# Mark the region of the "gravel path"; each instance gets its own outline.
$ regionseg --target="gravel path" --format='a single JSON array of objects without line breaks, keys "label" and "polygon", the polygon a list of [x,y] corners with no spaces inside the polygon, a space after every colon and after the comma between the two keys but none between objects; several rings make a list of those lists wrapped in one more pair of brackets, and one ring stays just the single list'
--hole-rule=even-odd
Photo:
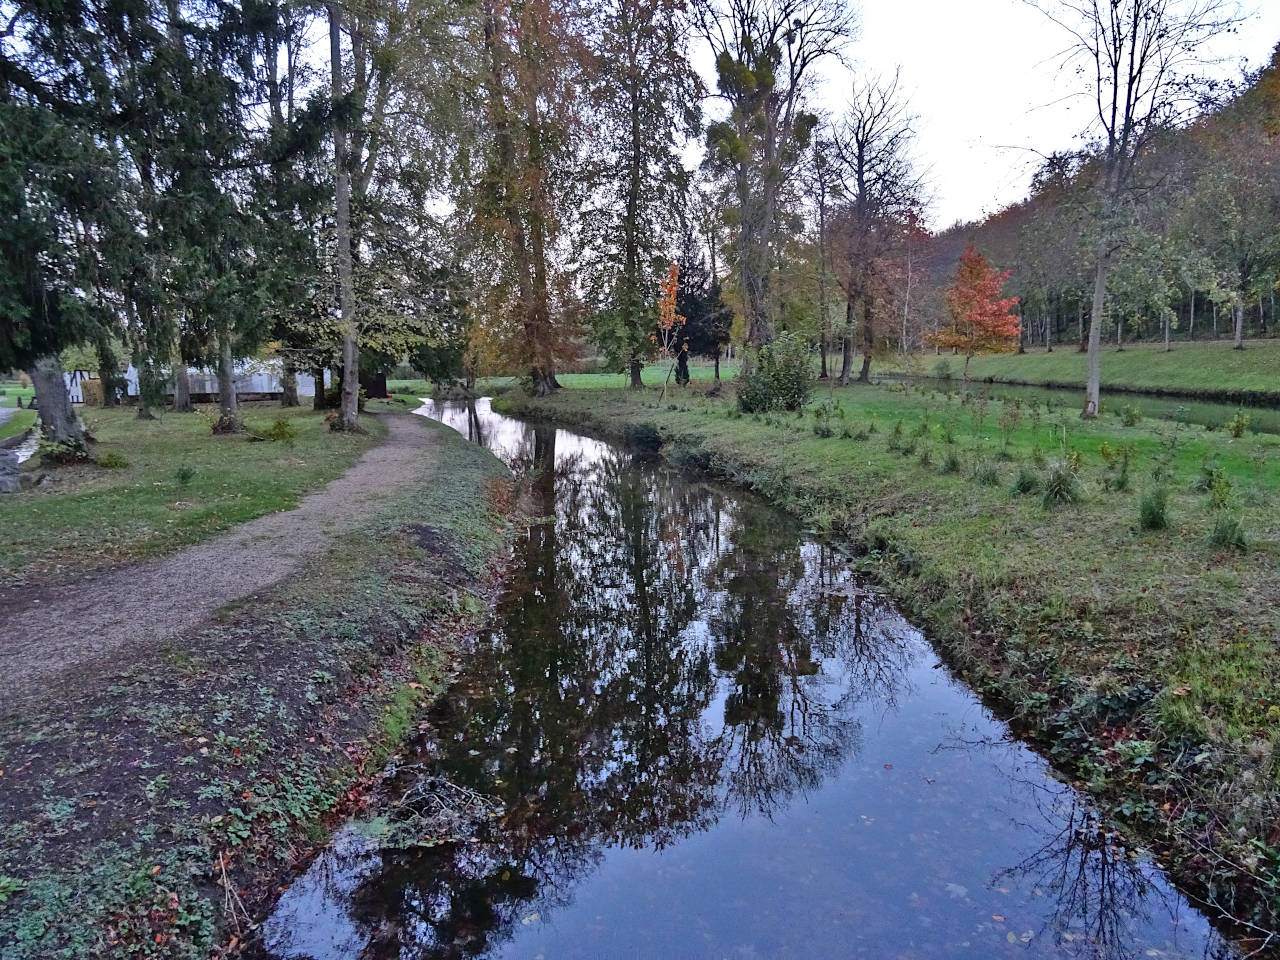
[{"label": "gravel path", "polygon": [[243,524],[216,538],[157,560],[119,568],[57,586],[0,590],[0,705],[7,706],[47,692],[61,677],[110,664],[113,668],[137,660],[156,644],[201,624],[223,606],[274,586],[329,549],[333,537],[349,531],[376,512],[395,487],[417,480],[434,468],[435,459],[430,453],[439,436],[414,415],[388,416],[389,435],[338,479],[305,497],[294,510],[271,514]]}]

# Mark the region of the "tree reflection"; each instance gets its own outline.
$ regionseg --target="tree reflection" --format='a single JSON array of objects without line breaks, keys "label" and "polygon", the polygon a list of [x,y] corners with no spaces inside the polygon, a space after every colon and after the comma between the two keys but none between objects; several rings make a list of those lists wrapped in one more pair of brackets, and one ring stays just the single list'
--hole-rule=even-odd
[{"label": "tree reflection", "polygon": [[472,842],[381,853],[381,868],[369,873],[353,899],[354,912],[377,936],[367,956],[461,957],[481,954],[511,934],[523,916],[553,909],[610,846],[663,848],[729,814],[769,816],[798,793],[815,787],[856,749],[859,733],[853,706],[870,697],[891,699],[906,664],[905,646],[879,631],[869,597],[849,591],[848,574],[827,549],[803,545],[797,529],[774,512],[689,480],[667,467],[535,426],[519,441],[504,437],[505,449],[524,452],[530,512],[546,518],[531,525],[518,547],[494,631],[479,639],[466,676],[435,710],[432,764],[451,780],[499,799],[506,813]]}]

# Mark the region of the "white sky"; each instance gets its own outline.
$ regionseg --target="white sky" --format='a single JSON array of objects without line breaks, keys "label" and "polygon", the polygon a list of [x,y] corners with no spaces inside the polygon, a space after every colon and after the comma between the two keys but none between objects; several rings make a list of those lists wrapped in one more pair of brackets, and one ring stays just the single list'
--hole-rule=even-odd
[{"label": "white sky", "polygon": [[[1090,118],[1089,101],[1062,97],[1081,87],[1071,73],[1058,71],[1059,55],[1066,45],[1065,33],[1038,11],[1019,0],[861,0],[859,38],[851,49],[851,69],[890,76],[900,66],[902,86],[917,117],[917,153],[934,195],[928,218],[935,227],[976,219],[1024,196],[1041,153],[1077,147]],[[1226,72],[1238,76],[1242,56],[1252,68],[1263,65],[1280,37],[1280,0],[1252,0],[1244,6],[1255,13],[1233,36],[1223,37],[1215,54],[1236,59]],[[847,93],[848,73],[838,66],[826,70],[818,105],[834,114],[840,111]]]}]

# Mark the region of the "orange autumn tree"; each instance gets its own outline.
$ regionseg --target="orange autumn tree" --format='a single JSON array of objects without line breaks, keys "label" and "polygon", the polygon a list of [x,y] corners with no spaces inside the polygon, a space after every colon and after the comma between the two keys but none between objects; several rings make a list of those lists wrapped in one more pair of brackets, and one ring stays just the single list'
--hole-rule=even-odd
[{"label": "orange autumn tree", "polygon": [[687,319],[678,313],[676,308],[679,286],[679,265],[673,261],[669,263],[666,276],[660,281],[659,312],[657,324],[657,333],[650,336],[662,355],[670,358],[671,362],[660,396],[659,403],[664,398],[667,385],[675,368],[681,343],[681,335]]},{"label": "orange autumn tree", "polygon": [[964,379],[968,380],[969,363],[973,356],[986,353],[1012,352],[1016,348],[1020,333],[1020,320],[1009,311],[1019,303],[1019,298],[1000,298],[1001,290],[1011,271],[999,272],[970,244],[966,248],[945,299],[953,325],[926,336],[926,342],[940,347],[953,349],[965,356]]}]

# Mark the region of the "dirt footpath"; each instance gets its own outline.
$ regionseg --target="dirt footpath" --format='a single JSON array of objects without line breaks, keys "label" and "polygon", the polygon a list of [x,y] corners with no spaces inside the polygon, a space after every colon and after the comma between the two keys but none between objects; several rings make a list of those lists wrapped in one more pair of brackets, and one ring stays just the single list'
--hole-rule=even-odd
[{"label": "dirt footpath", "polygon": [[433,448],[439,436],[416,416],[387,416],[388,437],[330,485],[306,496],[296,509],[268,515],[239,526],[217,538],[157,560],[119,568],[53,587],[14,588],[0,591],[0,702],[9,707],[49,692],[61,678],[110,664],[113,668],[125,666],[143,656],[157,644],[202,623],[222,607],[272,587],[330,548],[333,540],[376,512],[395,488],[420,479],[434,468]]}]

